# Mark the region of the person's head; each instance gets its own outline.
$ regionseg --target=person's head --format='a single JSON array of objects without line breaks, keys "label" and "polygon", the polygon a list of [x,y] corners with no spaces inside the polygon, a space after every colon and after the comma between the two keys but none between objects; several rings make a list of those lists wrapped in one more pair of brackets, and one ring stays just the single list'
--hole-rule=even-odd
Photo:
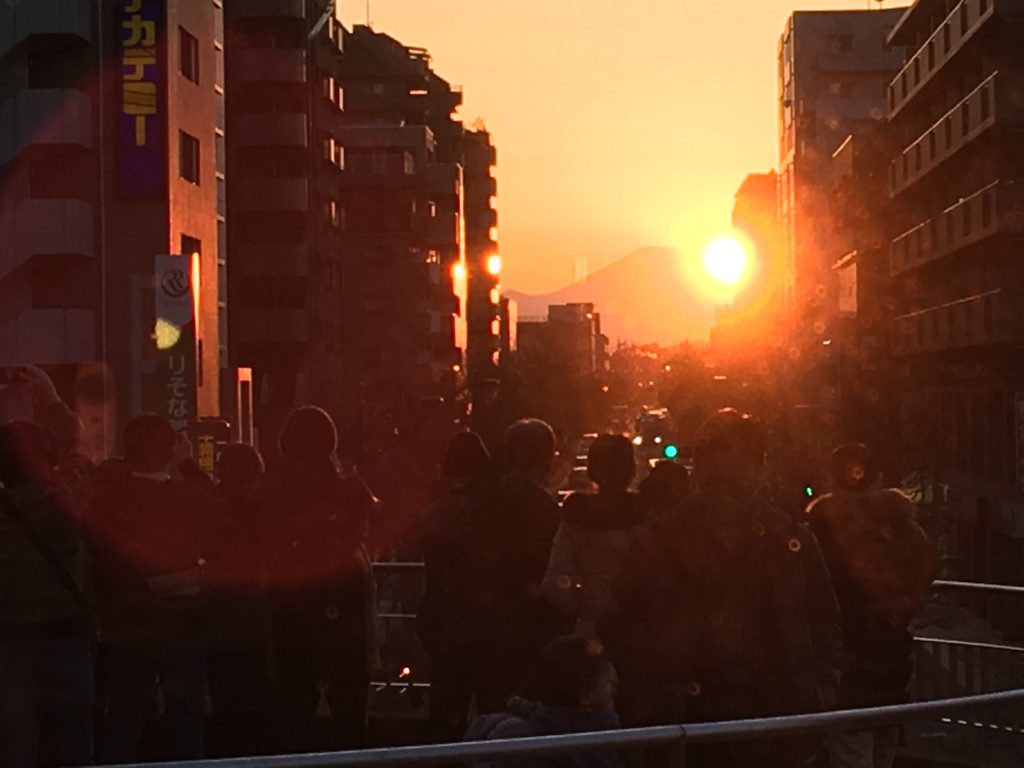
[{"label": "person's head", "polygon": [[699,429],[695,438],[694,471],[696,483],[701,490],[728,490],[733,492],[748,493],[753,491],[764,482],[767,441],[763,428],[757,420],[732,408],[726,408],[714,413]]},{"label": "person's head", "polygon": [[554,456],[556,442],[553,430],[547,423],[539,419],[523,419],[513,424],[506,433],[505,446],[505,458],[509,471],[526,476],[538,482],[542,482],[550,472]]},{"label": "person's head", "polygon": [[336,452],[338,439],[335,423],[329,414],[321,408],[307,404],[294,410],[288,416],[280,437],[279,445],[281,454],[285,459],[302,462],[321,463],[332,460]]},{"label": "person's head", "polygon": [[636,467],[633,445],[628,439],[621,435],[606,434],[598,437],[592,444],[588,452],[587,467],[588,475],[599,487],[602,492],[624,492],[634,478]]},{"label": "person's head", "polygon": [[234,443],[223,447],[217,466],[217,476],[220,488],[227,493],[251,491],[258,487],[265,470],[264,462],[259,452],[253,447],[246,444]]},{"label": "person's head", "polygon": [[490,456],[480,436],[476,432],[467,431],[455,434],[448,443],[442,465],[442,475],[445,480],[452,481],[483,478],[488,472],[490,464]]},{"label": "person's head", "polygon": [[169,422],[163,417],[153,414],[144,414],[135,417],[126,425],[123,436],[125,460],[133,471],[146,472],[164,472],[169,470],[174,458],[176,435]]},{"label": "person's head", "polygon": [[640,482],[638,489],[640,495],[649,508],[664,508],[686,497],[689,493],[690,484],[688,471],[685,466],[666,460],[656,463],[645,479]]},{"label": "person's head", "polygon": [[535,668],[527,692],[528,696],[542,705],[593,710],[614,709],[618,680],[614,665],[605,653],[603,645],[598,641],[575,636],[566,636],[552,641],[542,652]]},{"label": "person's head", "polygon": [[0,427],[0,483],[6,488],[13,488],[24,485],[37,485],[45,483],[56,463],[56,456],[52,434],[44,428],[32,422],[19,420],[10,422]]},{"label": "person's head", "polygon": [[830,465],[830,473],[835,486],[844,491],[857,492],[864,491],[870,488],[881,478],[881,474],[876,466],[870,453],[865,445],[858,443],[847,443],[836,448],[832,453]]}]

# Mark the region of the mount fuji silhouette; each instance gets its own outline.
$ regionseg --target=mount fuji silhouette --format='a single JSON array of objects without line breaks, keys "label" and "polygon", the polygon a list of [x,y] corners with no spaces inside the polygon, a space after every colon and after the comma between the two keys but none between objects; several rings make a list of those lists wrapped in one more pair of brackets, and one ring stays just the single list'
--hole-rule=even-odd
[{"label": "mount fuji silhouette", "polygon": [[682,257],[677,250],[663,247],[646,247],[635,250],[619,260],[592,273],[582,280],[551,293],[534,295],[509,290],[505,293],[519,304],[519,318],[546,317],[548,304],[592,302],[601,316],[603,333],[609,338],[613,348],[620,341],[638,344],[655,343],[668,346],[687,340],[704,340],[714,319],[714,305],[685,279],[681,266]]}]

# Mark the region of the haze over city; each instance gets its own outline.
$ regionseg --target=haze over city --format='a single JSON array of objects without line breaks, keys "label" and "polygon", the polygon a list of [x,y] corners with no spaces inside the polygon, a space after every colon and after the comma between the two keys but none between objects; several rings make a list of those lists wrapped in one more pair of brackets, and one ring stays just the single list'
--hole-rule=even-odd
[{"label": "haze over city", "polygon": [[[505,257],[505,287],[528,293],[554,292],[575,280],[584,266],[592,272],[645,245],[678,248],[686,260],[699,260],[708,243],[728,231],[736,188],[748,172],[778,166],[777,43],[787,16],[794,10],[865,9],[879,4],[836,0],[738,0],[699,4],[670,0],[486,0],[447,0],[424,14],[421,0],[372,0],[369,17],[373,26],[411,44],[428,47],[439,70],[464,87],[465,102],[459,113],[467,124],[482,116],[499,146],[498,178],[501,201],[500,243]],[[340,9],[348,24],[366,22],[365,0],[341,0]]]}]

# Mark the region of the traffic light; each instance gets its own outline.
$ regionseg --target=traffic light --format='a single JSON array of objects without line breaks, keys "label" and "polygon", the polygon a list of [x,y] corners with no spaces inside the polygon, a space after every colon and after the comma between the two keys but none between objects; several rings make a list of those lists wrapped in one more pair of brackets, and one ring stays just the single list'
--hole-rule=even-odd
[{"label": "traffic light", "polygon": [[804,493],[806,497],[811,498],[815,497],[815,491],[812,485],[808,484],[804,486]]},{"label": "traffic light", "polygon": [[666,459],[672,460],[678,457],[679,453],[679,449],[675,444],[669,443],[664,446],[662,450],[663,456]]}]

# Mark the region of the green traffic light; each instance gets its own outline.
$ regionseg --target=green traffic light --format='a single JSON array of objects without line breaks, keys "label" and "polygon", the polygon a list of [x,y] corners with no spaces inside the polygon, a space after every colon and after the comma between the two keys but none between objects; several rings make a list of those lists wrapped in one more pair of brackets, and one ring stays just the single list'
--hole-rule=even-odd
[{"label": "green traffic light", "polygon": [[673,444],[669,444],[663,447],[663,456],[667,459],[673,459],[677,458],[679,454],[679,450],[677,446]]},{"label": "green traffic light", "polygon": [[805,495],[809,498],[813,498],[815,493],[813,487],[807,484],[804,488]]}]

